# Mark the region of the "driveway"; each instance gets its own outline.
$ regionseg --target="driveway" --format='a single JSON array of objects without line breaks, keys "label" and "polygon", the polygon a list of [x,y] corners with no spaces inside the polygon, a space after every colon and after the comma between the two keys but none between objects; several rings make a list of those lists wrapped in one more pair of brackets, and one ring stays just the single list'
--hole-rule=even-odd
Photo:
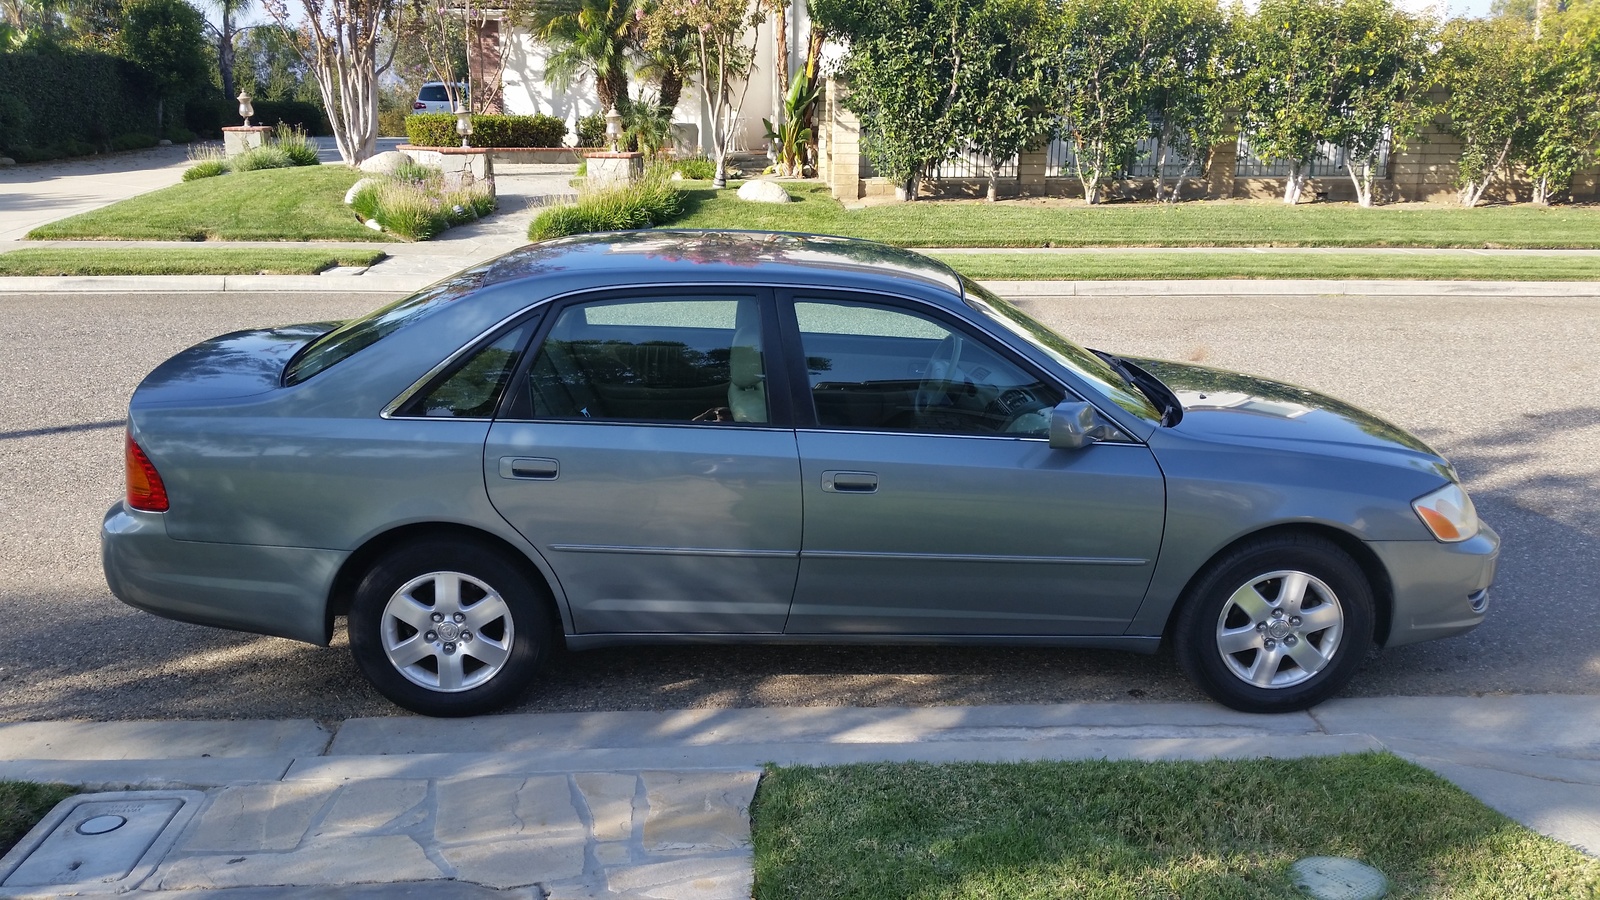
[{"label": "driveway", "polygon": [[104,206],[123,199],[180,182],[183,170],[187,168],[188,148],[185,144],[83,158],[0,168],[0,241],[22,240],[30,230],[41,225]]},{"label": "driveway", "polygon": [[[1505,555],[1489,621],[1472,635],[1383,652],[1358,674],[1348,693],[1357,696],[1550,692],[1600,694],[1600,617],[1593,612],[1600,569],[1600,377],[1600,299],[1285,297],[1249,298],[1056,298],[1025,301],[1034,312],[1067,333],[1107,350],[1188,359],[1289,379],[1371,408],[1418,432],[1457,462],[1484,515],[1505,537]],[[98,567],[97,526],[122,489],[122,420],[128,393],[165,356],[202,338],[246,326],[347,317],[379,305],[379,296],[199,295],[0,295],[0,347],[16,377],[0,386],[0,525],[0,600],[7,612],[5,653],[0,655],[0,719],[348,717],[397,713],[361,680],[343,647],[333,650],[169,622],[125,607],[109,595]],[[1200,699],[1166,656],[1022,648],[682,647],[617,649],[570,655],[518,708],[522,711],[657,709],[720,706],[989,704]]]}]

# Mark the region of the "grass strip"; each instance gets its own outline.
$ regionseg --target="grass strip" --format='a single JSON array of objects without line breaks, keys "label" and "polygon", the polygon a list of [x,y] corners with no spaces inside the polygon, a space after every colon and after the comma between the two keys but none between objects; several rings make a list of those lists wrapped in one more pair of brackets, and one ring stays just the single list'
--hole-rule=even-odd
[{"label": "grass strip", "polygon": [[1392,882],[1390,897],[1517,898],[1594,898],[1600,890],[1600,861],[1521,827],[1437,776],[1388,753],[1307,759],[1144,763],[1107,760],[1002,764],[874,764],[818,768],[768,768],[752,807],[756,900],[1028,898],[1303,898],[1291,882],[1288,867],[1301,857],[1352,856],[1382,870]]},{"label": "grass strip", "polygon": [[365,228],[343,201],[344,194],[362,174],[339,164],[240,172],[183,183],[120,201],[109,206],[38,227],[27,235],[32,239],[127,240],[385,241],[394,239]]},{"label": "grass strip", "polygon": [[1113,252],[1097,253],[1025,254],[931,254],[969,277],[990,280],[1144,280],[1167,279],[1364,279],[1524,281],[1600,281],[1600,256],[1473,256],[1457,254],[1294,253],[1202,252],[1164,253],[1159,251]]},{"label": "grass strip", "polygon": [[688,191],[684,214],[669,223],[670,227],[727,228],[813,232],[866,238],[900,246],[992,247],[1088,247],[1092,246],[1215,247],[1283,246],[1330,247],[1534,248],[1543,249],[1600,248],[1600,206],[1499,206],[1468,210],[1445,205],[1401,204],[1364,209],[1352,204],[1323,203],[1289,207],[1277,201],[1198,201],[1175,204],[1044,205],[1031,200],[889,203],[848,210],[830,196],[827,186],[807,183],[785,183],[794,203],[772,204],[739,201],[734,194],[737,184],[718,192],[704,182],[679,182]]},{"label": "grass strip", "polygon": [[0,253],[0,276],[195,275],[312,275],[336,266],[369,266],[386,257],[383,251],[321,250],[313,249],[145,249],[30,249]]},{"label": "grass strip", "polygon": [[7,781],[0,781],[0,854],[7,852],[51,809],[62,800],[77,793],[76,789],[62,785]]}]

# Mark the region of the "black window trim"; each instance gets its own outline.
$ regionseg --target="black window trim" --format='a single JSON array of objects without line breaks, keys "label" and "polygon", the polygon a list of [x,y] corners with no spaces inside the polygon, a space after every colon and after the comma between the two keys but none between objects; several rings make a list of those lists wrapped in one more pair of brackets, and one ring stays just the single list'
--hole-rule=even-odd
[{"label": "black window trim", "polygon": [[517,384],[526,378],[535,356],[562,313],[571,307],[600,302],[622,301],[649,302],[653,300],[688,299],[756,299],[761,307],[763,356],[768,389],[769,422],[764,423],[696,422],[649,419],[593,419],[578,417],[534,417],[514,408],[521,392],[504,391],[495,416],[495,422],[584,424],[591,425],[712,428],[719,429],[794,430],[794,409],[790,396],[788,368],[785,362],[774,289],[769,285],[714,282],[702,284],[646,284],[583,290],[552,298],[541,305],[540,309],[549,313],[535,329],[507,384]]},{"label": "black window trim", "polygon": [[[509,332],[543,315],[548,307],[538,305],[519,310],[478,335],[437,364],[388,403],[380,412],[380,418],[413,421],[493,421],[493,416],[469,417],[426,416],[405,410],[411,403],[426,396],[455,373],[481,350],[486,348]],[[518,370],[529,346],[526,338],[518,349]],[[514,378],[515,368],[513,374],[501,388],[501,396],[495,400],[497,409],[506,392],[505,388]],[[535,334],[543,327],[540,322],[532,329]]]}]

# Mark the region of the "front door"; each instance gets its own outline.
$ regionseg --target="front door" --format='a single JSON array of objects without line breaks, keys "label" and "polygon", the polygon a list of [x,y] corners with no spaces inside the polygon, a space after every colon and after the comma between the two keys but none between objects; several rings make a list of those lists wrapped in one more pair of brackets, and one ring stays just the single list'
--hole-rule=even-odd
[{"label": "front door", "polygon": [[577,633],[770,633],[782,631],[797,573],[801,518],[797,445],[780,398],[770,401],[764,347],[774,346],[767,291],[699,291],[576,302],[558,310],[487,441],[483,467],[491,499],[500,513],[545,555],[566,594]]},{"label": "front door", "polygon": [[1149,449],[1134,441],[1098,443],[1074,452],[1048,446],[1049,414],[1064,392],[990,340],[930,309],[889,301],[803,296],[794,297],[792,326],[803,350],[815,420],[798,429],[805,520],[799,580],[786,633],[862,633],[892,635],[1111,635],[1123,633],[1143,598],[1159,550],[1164,516],[1164,480]]}]

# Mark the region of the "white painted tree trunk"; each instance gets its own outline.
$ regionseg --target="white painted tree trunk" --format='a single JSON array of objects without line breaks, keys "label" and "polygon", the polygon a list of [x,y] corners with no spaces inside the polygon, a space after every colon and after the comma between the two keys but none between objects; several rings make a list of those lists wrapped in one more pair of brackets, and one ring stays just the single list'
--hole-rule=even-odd
[{"label": "white painted tree trunk", "polygon": [[1290,162],[1290,169],[1286,182],[1283,203],[1290,205],[1295,205],[1299,203],[1309,178],[1309,164],[1299,160]]}]

